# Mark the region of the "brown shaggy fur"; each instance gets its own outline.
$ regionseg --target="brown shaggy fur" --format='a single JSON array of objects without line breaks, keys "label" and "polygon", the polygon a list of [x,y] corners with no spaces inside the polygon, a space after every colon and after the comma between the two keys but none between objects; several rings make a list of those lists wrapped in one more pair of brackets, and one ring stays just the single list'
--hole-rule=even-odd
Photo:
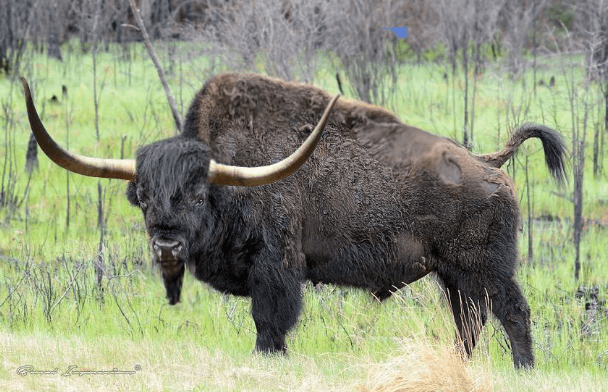
[{"label": "brown shaggy fur", "polygon": [[[258,187],[236,187],[210,183],[208,175],[211,159],[223,164],[252,167],[272,164],[293,153],[309,135],[331,99],[329,95],[316,87],[252,74],[226,74],[210,79],[195,97],[188,112],[181,135],[141,147],[137,152],[136,175],[126,188],[129,202],[141,208],[170,304],[179,302],[185,270],[224,293],[252,297],[252,314],[257,330],[256,349],[265,352],[285,352],[285,336],[296,324],[302,304],[301,283],[307,280],[369,289],[378,300],[385,300],[396,290],[433,272],[440,279],[453,313],[460,339],[459,345],[470,355],[490,308],[505,329],[510,341],[515,366],[533,367],[530,309],[514,278],[517,258],[517,235],[519,212],[513,182],[500,168],[525,140],[534,136],[542,141],[547,165],[552,175],[560,181],[564,176],[564,146],[558,133],[541,125],[524,125],[515,131],[503,151],[475,156],[454,142],[401,123],[393,114],[376,106],[341,99],[335,106],[316,151],[296,173],[280,181]],[[34,110],[30,99],[27,111]]]}]

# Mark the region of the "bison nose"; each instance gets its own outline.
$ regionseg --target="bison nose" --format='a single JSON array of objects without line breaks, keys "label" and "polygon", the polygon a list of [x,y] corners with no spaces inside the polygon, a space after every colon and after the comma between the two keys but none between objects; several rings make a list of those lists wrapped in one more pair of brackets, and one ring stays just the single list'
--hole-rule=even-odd
[{"label": "bison nose", "polygon": [[182,242],[174,240],[158,239],[153,240],[153,248],[159,259],[159,260],[163,261],[164,260],[177,259],[177,258],[181,251],[183,246]]}]

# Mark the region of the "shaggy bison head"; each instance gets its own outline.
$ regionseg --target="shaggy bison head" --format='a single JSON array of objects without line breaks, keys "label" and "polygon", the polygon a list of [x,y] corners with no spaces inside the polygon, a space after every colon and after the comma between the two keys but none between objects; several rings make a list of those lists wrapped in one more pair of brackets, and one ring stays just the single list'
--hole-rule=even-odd
[{"label": "shaggy bison head", "polygon": [[191,247],[202,239],[210,237],[214,219],[209,200],[210,187],[208,183],[209,160],[208,147],[197,141],[179,137],[175,137],[140,148],[137,154],[137,175],[127,186],[127,198],[134,205],[139,206],[143,213],[147,230],[150,238],[154,261],[159,264],[170,304],[179,302],[185,267],[192,251]]}]

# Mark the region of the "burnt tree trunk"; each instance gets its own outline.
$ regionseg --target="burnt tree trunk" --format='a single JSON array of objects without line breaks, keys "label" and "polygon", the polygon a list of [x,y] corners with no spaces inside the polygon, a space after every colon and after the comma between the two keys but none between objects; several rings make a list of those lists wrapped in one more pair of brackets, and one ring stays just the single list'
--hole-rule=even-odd
[{"label": "burnt tree trunk", "polygon": [[[532,37],[533,43],[532,41],[533,64],[533,95],[536,99],[537,72],[537,61],[536,38],[536,18],[534,17],[532,24]],[[533,15],[536,15],[536,9],[537,1],[534,1],[533,6]]]},{"label": "burnt tree trunk", "polygon": [[30,134],[26,156],[26,171],[29,173],[38,168],[38,159],[37,155],[38,149],[38,145],[35,137],[33,133]]},{"label": "burnt tree trunk", "polygon": [[[576,122],[573,128],[573,160],[574,192],[573,197],[574,205],[574,236],[575,252],[574,275],[576,281],[578,281],[580,276],[581,263],[580,256],[580,245],[583,226],[583,188],[586,132],[589,110],[589,77],[588,75],[585,86],[586,92],[583,102],[584,108],[581,134],[579,121]],[[571,82],[572,84],[572,91],[574,91],[574,75]],[[574,94],[571,97],[571,104],[573,107]]]},{"label": "burnt tree trunk", "polygon": [[593,151],[593,170],[594,178],[596,178],[599,172],[599,154],[600,142],[599,144],[600,138],[600,128],[599,123],[596,122],[594,126],[594,130]]},{"label": "burnt tree trunk", "polygon": [[469,115],[468,108],[468,92],[469,88],[468,67],[468,39],[465,31],[462,48],[463,58],[464,85],[464,113],[463,136],[463,146],[470,150],[468,129],[469,123],[468,119]]},{"label": "burnt tree trunk", "polygon": [[101,287],[104,269],[103,248],[104,239],[104,235],[103,202],[103,189],[100,181],[98,181],[98,225],[100,233],[100,237],[99,242],[97,259],[95,263],[95,268],[97,280],[97,286]]},{"label": "burnt tree trunk", "polygon": [[533,239],[532,226],[533,222],[532,217],[532,209],[530,193],[530,184],[528,170],[528,166],[529,160],[526,154],[525,169],[526,193],[527,202],[528,210],[527,218],[528,222],[528,263],[532,263],[534,253],[533,248]]},{"label": "burnt tree trunk", "polygon": [[574,175],[574,234],[575,252],[574,275],[576,281],[578,281],[580,276],[581,263],[580,258],[580,245],[583,222],[582,216],[583,202],[583,193],[584,155],[584,140],[577,140],[574,141],[577,150],[574,156],[574,163],[573,167]]},{"label": "burnt tree trunk", "polygon": [[603,88],[604,110],[604,122],[603,133],[600,127],[596,127],[594,138],[594,157],[593,168],[594,176],[602,172],[603,147],[604,133],[608,131],[608,6],[604,3],[604,7],[590,7],[593,13],[592,19],[597,19],[597,26],[596,38],[598,43],[594,48],[592,52],[592,61],[597,68],[598,77]]}]

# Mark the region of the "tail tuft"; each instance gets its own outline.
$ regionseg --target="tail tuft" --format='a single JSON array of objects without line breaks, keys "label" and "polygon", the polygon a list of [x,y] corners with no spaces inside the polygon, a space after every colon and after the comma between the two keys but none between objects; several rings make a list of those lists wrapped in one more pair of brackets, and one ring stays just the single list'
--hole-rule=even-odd
[{"label": "tail tuft", "polygon": [[559,183],[564,183],[566,179],[566,175],[564,162],[566,153],[566,147],[563,141],[562,135],[546,126],[526,123],[516,130],[508,144],[517,143],[516,149],[524,141],[529,138],[535,137],[540,139],[542,143],[545,156],[545,161],[552,177]]},{"label": "tail tuft", "polygon": [[521,144],[529,138],[539,138],[542,142],[546,163],[553,178],[560,184],[564,183],[566,179],[564,161],[566,153],[566,147],[559,133],[545,126],[526,123],[514,131],[504,150],[478,156],[479,159],[494,167],[499,168],[510,158],[514,155]]}]

